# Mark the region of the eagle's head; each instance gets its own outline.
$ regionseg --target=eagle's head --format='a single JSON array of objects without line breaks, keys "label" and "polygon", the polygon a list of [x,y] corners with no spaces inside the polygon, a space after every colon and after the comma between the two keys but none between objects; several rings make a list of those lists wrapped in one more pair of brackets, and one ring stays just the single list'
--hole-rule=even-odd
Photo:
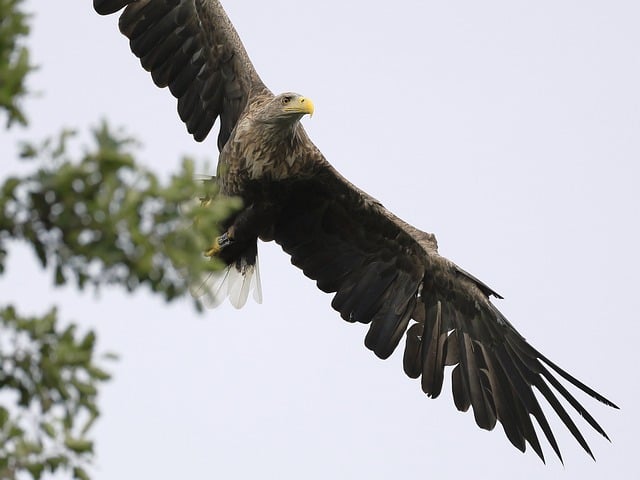
[{"label": "eagle's head", "polygon": [[296,93],[288,92],[276,96],[268,102],[264,104],[256,118],[258,121],[269,124],[276,124],[284,126],[296,124],[305,114],[313,115],[314,110],[314,106],[312,101],[308,98]]}]

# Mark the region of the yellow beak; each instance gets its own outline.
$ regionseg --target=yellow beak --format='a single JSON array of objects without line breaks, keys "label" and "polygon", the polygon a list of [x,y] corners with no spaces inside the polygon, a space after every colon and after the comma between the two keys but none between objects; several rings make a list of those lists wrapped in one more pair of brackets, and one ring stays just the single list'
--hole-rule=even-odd
[{"label": "yellow beak", "polygon": [[311,99],[301,96],[294,99],[286,106],[284,110],[288,112],[292,112],[304,114],[308,114],[312,116],[314,112],[314,105]]}]

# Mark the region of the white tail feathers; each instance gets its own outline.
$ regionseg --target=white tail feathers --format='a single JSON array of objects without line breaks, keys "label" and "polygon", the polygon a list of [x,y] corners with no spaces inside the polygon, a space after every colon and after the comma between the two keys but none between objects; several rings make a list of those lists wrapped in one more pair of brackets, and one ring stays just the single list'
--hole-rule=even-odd
[{"label": "white tail feathers", "polygon": [[250,292],[253,292],[253,298],[258,303],[262,303],[262,291],[257,257],[254,265],[248,264],[244,258],[220,271],[210,273],[197,281],[192,282],[190,289],[192,296],[200,299],[207,308],[214,308],[220,305],[227,296],[231,304],[238,309],[245,305]]}]

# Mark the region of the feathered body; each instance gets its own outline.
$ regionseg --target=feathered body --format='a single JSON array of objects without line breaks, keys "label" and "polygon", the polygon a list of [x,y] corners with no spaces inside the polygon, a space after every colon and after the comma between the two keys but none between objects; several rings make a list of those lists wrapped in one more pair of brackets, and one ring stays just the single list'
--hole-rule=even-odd
[{"label": "feathered body", "polygon": [[538,400],[543,397],[583,448],[592,454],[583,436],[564,406],[568,404],[595,430],[606,437],[604,430],[558,379],[558,375],[598,401],[616,406],[550,361],[523,338],[490,301],[489,296],[501,298],[495,291],[438,253],[435,237],[410,225],[390,213],[379,202],[347,181],[326,161],[298,121],[314,109],[308,98],[291,93],[274,96],[261,81],[218,0],[94,0],[95,9],[104,15],[125,8],[120,18],[120,29],[130,40],[131,48],[159,87],[168,87],[178,99],[178,113],[196,140],[204,139],[216,120],[220,119],[218,180],[223,194],[243,198],[244,208],[226,221],[224,241],[214,253],[227,263],[226,277],[200,283],[192,292],[214,306],[226,292],[237,307],[245,302],[252,286],[260,299],[257,271],[257,239],[275,240],[307,276],[315,280],[322,291],[335,293],[331,305],[346,320],[370,325],[364,344],[382,359],[390,356],[405,335],[404,370],[411,378],[420,378],[422,390],[431,398],[440,395],[446,370],[450,366],[454,403],[461,412],[472,408],[477,426],[491,430],[500,421],[510,442],[523,452],[528,444],[544,459],[532,416],[560,459],[559,448]]}]

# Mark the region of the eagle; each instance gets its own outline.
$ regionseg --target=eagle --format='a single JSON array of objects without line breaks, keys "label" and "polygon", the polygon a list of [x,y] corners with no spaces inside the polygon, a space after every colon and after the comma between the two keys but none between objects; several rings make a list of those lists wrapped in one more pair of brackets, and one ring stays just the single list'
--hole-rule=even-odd
[{"label": "eagle", "polygon": [[252,289],[258,302],[262,298],[257,263],[257,240],[277,242],[297,267],[323,291],[334,294],[331,305],[345,321],[369,324],[364,344],[382,360],[390,356],[406,336],[402,368],[409,377],[419,380],[425,395],[435,399],[442,391],[445,373],[450,371],[454,404],[460,412],[472,409],[477,426],[491,431],[499,420],[509,441],[523,453],[528,444],[544,462],[545,458],[539,438],[540,430],[561,462],[562,454],[539,401],[544,399],[584,450],[593,458],[589,445],[567,410],[570,406],[589,426],[608,439],[602,427],[566,388],[560,378],[609,407],[619,407],[551,361],[528,342],[491,302],[490,297],[503,298],[486,284],[439,254],[435,235],[421,231],[397,217],[376,200],[341,176],[311,141],[299,120],[315,109],[309,97],[289,92],[275,95],[262,83],[237,33],[218,0],[93,0],[95,10],[104,16],[124,9],[119,18],[119,30],[129,39],[131,48],[158,87],[167,87],[177,99],[178,114],[196,141],[202,141],[219,121],[217,183],[221,195],[242,198],[242,208],[225,220],[222,233],[205,254],[226,263],[225,271],[193,282],[192,293],[213,307],[227,295],[236,308],[243,305]]}]

